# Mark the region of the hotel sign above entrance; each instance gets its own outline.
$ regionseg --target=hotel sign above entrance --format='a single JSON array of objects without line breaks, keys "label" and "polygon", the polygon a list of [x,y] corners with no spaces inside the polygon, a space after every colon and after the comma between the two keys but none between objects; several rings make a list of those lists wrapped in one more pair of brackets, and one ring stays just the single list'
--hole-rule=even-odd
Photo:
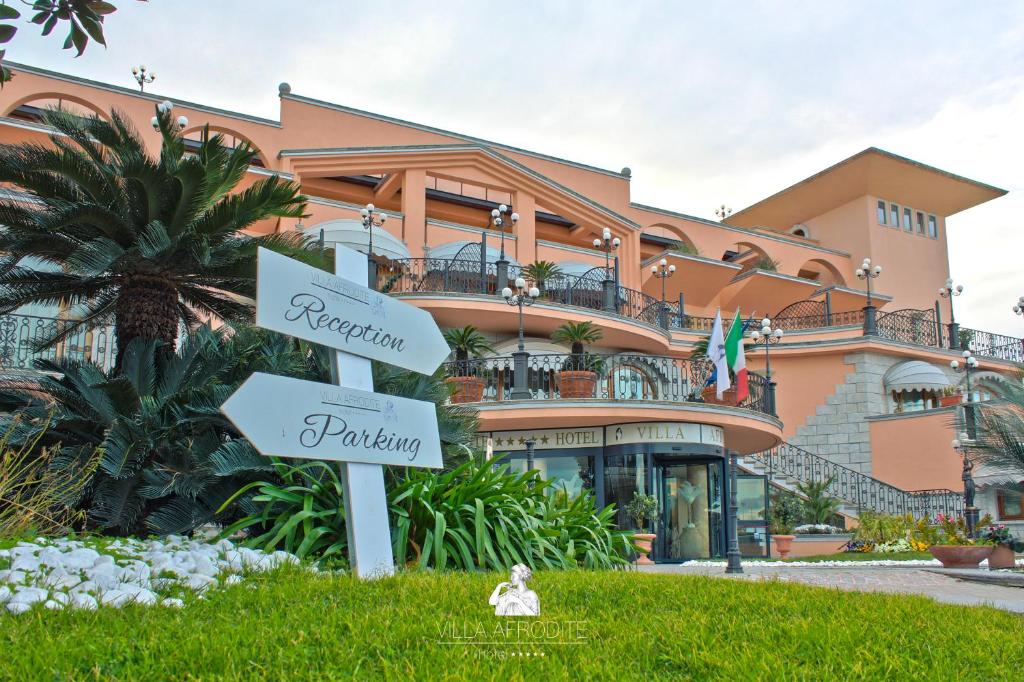
[{"label": "hotel sign above entrance", "polygon": [[526,451],[528,441],[534,440],[534,450],[554,450],[654,443],[677,444],[697,444],[724,446],[724,434],[721,427],[706,424],[675,422],[624,423],[605,427],[589,427],[504,431],[479,434],[481,441],[480,446],[484,445],[488,436],[492,439],[493,452],[497,453]]}]

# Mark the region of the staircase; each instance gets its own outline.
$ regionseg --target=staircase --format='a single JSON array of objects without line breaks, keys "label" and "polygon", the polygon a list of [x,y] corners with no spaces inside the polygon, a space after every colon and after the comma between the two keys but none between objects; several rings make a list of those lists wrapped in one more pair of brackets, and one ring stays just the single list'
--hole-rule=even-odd
[{"label": "staircase", "polygon": [[753,473],[767,476],[772,485],[798,494],[797,484],[832,480],[826,491],[841,501],[840,513],[857,518],[861,509],[898,515],[911,514],[916,518],[933,517],[939,513],[958,516],[964,514],[962,494],[948,489],[906,491],[791,444],[786,443],[776,448],[740,458],[738,465]]}]

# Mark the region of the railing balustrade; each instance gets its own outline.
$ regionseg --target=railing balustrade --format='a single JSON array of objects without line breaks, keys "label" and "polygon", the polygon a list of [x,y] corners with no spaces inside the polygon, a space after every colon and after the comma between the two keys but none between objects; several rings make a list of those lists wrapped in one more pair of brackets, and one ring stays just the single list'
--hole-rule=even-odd
[{"label": "railing balustrade", "polygon": [[36,359],[56,360],[61,358],[94,362],[106,369],[112,367],[116,356],[113,325],[81,326],[59,343],[45,349],[39,349],[39,343],[66,329],[72,322],[68,320],[23,314],[8,314],[0,316],[0,369],[32,370]]},{"label": "railing balustrade", "polygon": [[[523,383],[533,400],[564,400],[561,373],[565,371],[593,371],[596,375],[594,390],[584,397],[620,401],[657,401],[679,403],[694,403],[707,402],[733,405],[733,403],[718,403],[714,396],[714,388],[705,389],[714,368],[710,360],[703,358],[689,359],[626,353],[610,355],[582,354],[530,354],[527,360],[527,375]],[[510,401],[515,381],[514,357],[508,356],[446,362],[445,373],[449,376],[472,376],[484,380],[483,402]],[[761,374],[748,373],[749,396],[735,406],[768,414],[772,414],[767,382]]]},{"label": "railing balustrade", "polygon": [[962,515],[964,510],[963,494],[947,489],[906,491],[791,444],[786,443],[776,448],[747,456],[765,468],[770,476],[780,474],[801,482],[819,483],[829,481],[827,493],[862,510],[866,509],[891,514],[911,514],[916,518],[934,518],[937,513],[949,515]]}]

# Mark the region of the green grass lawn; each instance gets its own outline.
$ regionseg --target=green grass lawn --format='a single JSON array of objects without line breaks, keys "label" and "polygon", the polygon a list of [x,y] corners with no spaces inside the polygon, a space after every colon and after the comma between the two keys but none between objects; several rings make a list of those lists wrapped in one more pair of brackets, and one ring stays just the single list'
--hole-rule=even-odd
[{"label": "green grass lawn", "polygon": [[0,613],[0,677],[13,680],[60,679],[178,680],[477,679],[773,679],[837,680],[842,679],[1019,679],[1024,660],[1024,617],[995,610],[941,605],[922,598],[841,592],[776,582],[759,583],[626,572],[541,572],[530,582],[541,598],[542,614],[539,620],[496,618],[486,601],[495,583],[508,578],[495,574],[409,574],[368,584],[343,576],[313,575],[291,568],[248,578],[246,582],[190,601],[184,610],[135,607],[84,612],[35,611],[16,617]]}]

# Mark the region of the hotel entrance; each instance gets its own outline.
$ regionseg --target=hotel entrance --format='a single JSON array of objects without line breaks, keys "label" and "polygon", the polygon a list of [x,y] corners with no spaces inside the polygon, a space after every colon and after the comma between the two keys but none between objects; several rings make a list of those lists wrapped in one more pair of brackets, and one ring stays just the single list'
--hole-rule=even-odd
[{"label": "hotel entrance", "polygon": [[657,535],[655,554],[659,561],[674,562],[723,556],[725,543],[724,532],[725,523],[723,503],[725,493],[723,460],[705,461],[655,458],[653,469],[653,488],[661,509],[656,531]]}]

